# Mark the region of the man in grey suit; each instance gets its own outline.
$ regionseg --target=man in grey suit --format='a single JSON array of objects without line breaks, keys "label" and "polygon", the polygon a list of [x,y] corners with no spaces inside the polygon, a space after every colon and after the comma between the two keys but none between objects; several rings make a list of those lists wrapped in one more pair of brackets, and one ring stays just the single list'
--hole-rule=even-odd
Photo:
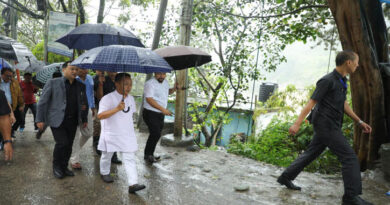
[{"label": "man in grey suit", "polygon": [[53,173],[56,178],[62,178],[65,176],[74,176],[74,173],[67,168],[72,151],[72,147],[75,136],[77,126],[81,121],[86,128],[87,124],[88,104],[85,89],[85,85],[75,80],[78,68],[74,66],[70,66],[70,61],[64,63],[62,67],[63,77],[52,79],[44,86],[37,108],[36,122],[39,129],[42,130],[46,122],[50,126],[56,143],[53,153]]}]

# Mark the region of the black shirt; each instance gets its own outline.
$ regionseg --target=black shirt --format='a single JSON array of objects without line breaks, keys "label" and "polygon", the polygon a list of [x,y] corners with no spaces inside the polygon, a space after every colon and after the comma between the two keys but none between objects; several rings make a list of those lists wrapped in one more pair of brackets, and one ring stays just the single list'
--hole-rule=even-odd
[{"label": "black shirt", "polygon": [[5,93],[4,91],[0,89],[0,116],[10,114],[11,112],[10,108],[8,104],[8,102],[6,98]]},{"label": "black shirt", "polygon": [[[112,92],[116,90],[115,84],[111,79],[109,76],[105,76],[105,82],[103,84],[103,96]],[[96,75],[94,78],[94,91],[97,92],[99,85],[99,76]],[[96,107],[98,107],[100,99],[95,98]],[[96,94],[95,96],[97,96]]]},{"label": "black shirt", "polygon": [[69,122],[71,121],[75,123],[73,124],[77,124],[78,122],[78,112],[79,106],[78,108],[77,93],[77,86],[75,80],[71,85],[69,81],[70,80],[65,80],[66,96],[66,106],[64,120]]},{"label": "black shirt", "polygon": [[[346,100],[347,86],[347,79],[335,70],[333,72],[328,74],[323,77],[317,82],[315,91],[311,97],[311,99],[318,101],[314,109],[314,112],[320,115],[313,114],[313,124],[320,122],[315,119],[315,118],[324,120],[335,125],[339,128],[341,127],[344,113],[344,104]],[[320,123],[325,123],[323,121]]]}]

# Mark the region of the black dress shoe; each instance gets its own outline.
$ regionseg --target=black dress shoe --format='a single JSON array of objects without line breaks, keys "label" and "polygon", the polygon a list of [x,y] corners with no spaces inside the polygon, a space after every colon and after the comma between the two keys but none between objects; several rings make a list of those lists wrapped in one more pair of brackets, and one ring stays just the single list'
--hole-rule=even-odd
[{"label": "black dress shoe", "polygon": [[[153,156],[155,160],[159,161],[161,158],[161,156]],[[150,155],[145,155],[144,158],[145,160],[149,160],[148,159]]]},{"label": "black dress shoe", "polygon": [[75,176],[74,172],[73,172],[67,168],[65,168],[64,171],[64,175],[67,176]]},{"label": "black dress shoe", "polygon": [[117,157],[117,155],[116,151],[112,157],[111,162],[115,164],[122,164],[122,161],[118,159],[120,158]]},{"label": "black dress shoe", "polygon": [[150,163],[154,163],[158,161],[153,155],[150,155],[145,158],[146,157],[144,157],[146,161]]},{"label": "black dress shoe", "polygon": [[282,175],[277,179],[277,182],[281,184],[281,185],[285,185],[288,189],[297,190],[301,190],[301,187],[294,185],[291,180],[290,180],[286,177]]},{"label": "black dress shoe", "polygon": [[110,174],[106,175],[101,175],[102,180],[107,183],[111,183],[115,181],[114,180],[110,175]]},{"label": "black dress shoe", "polygon": [[60,168],[54,167],[53,167],[53,174],[56,178],[60,179],[64,178],[64,173]]},{"label": "black dress shoe", "polygon": [[352,196],[354,197],[345,196],[344,194],[342,202],[343,200],[343,203],[341,204],[346,205],[373,205],[373,204],[364,200],[358,196]]},{"label": "black dress shoe", "polygon": [[135,184],[136,185],[129,186],[129,193],[134,193],[138,191],[146,188],[146,186],[145,185]]}]

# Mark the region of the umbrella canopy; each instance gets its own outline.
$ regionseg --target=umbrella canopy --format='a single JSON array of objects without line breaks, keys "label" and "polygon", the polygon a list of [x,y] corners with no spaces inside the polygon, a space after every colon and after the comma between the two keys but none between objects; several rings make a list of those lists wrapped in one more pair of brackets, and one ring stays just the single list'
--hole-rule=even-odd
[{"label": "umbrella canopy", "polygon": [[88,50],[97,47],[101,46],[116,45],[131,45],[139,47],[145,47],[137,37],[131,32],[123,28],[119,27],[115,27],[107,24],[100,23],[98,24],[83,24],[77,27],[55,41],[65,45],[71,49],[77,49]]},{"label": "umbrella canopy", "polygon": [[43,84],[45,84],[48,80],[52,78],[53,73],[57,72],[61,72],[61,68],[63,63],[54,63],[44,67],[43,69],[37,72],[36,76],[36,80]]},{"label": "umbrella canopy", "polygon": [[149,49],[131,46],[117,45],[113,45],[109,46],[104,46],[95,48],[88,51],[84,53],[70,64],[85,69],[95,69],[104,71],[117,72],[136,72],[141,73],[166,72],[171,72],[172,68],[165,60],[154,52]]},{"label": "umbrella canopy", "polygon": [[7,61],[2,58],[0,58],[0,70],[4,67],[8,68],[12,68],[12,65]]},{"label": "umbrella canopy", "polygon": [[158,55],[159,55],[165,59],[173,68],[175,70],[180,70],[192,67],[200,66],[211,61],[211,55],[197,48],[195,48],[188,46],[171,46],[167,47],[161,48],[154,50]]},{"label": "umbrella canopy", "polygon": [[5,59],[17,61],[16,68],[21,70],[25,70],[31,72],[35,72],[42,68],[45,64],[41,61],[38,61],[34,55],[32,53],[24,44],[20,43],[13,39],[2,35],[0,35],[0,57]]}]

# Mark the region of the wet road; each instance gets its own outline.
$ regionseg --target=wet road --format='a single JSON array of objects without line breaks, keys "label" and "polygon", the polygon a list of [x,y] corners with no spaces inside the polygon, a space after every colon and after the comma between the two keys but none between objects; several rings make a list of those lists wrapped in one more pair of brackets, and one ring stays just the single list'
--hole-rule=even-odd
[{"label": "wet road", "polygon": [[[151,166],[144,163],[142,151],[148,134],[138,134],[138,141],[140,145],[140,150],[137,154],[137,166],[140,183],[146,184],[147,188],[136,195],[128,194],[124,169],[123,165],[112,165],[112,172],[115,176],[116,181],[110,185],[102,182],[99,173],[99,159],[92,149],[92,139],[90,139],[81,154],[81,163],[84,168],[80,171],[75,171],[76,176],[59,180],[53,177],[51,164],[54,141],[49,129],[40,140],[35,140],[35,135],[32,131],[32,123],[26,123],[26,128],[23,134],[18,133],[14,146],[14,161],[5,163],[3,153],[0,154],[0,204],[88,204],[185,205],[214,204],[219,205],[262,204],[266,205],[275,204],[341,204],[341,199],[343,192],[343,185],[340,176],[303,173],[297,178],[296,183],[302,186],[302,191],[290,191],[276,183],[276,177],[282,172],[280,168],[220,151],[202,150],[198,152],[189,152],[184,149],[178,148],[157,147],[157,153],[161,155],[163,159]],[[372,172],[363,173],[363,197],[379,205],[385,205],[390,204],[390,198],[384,195],[390,188],[390,183],[378,182],[382,179]],[[235,187],[249,187],[249,190],[242,192],[235,191]]]}]

